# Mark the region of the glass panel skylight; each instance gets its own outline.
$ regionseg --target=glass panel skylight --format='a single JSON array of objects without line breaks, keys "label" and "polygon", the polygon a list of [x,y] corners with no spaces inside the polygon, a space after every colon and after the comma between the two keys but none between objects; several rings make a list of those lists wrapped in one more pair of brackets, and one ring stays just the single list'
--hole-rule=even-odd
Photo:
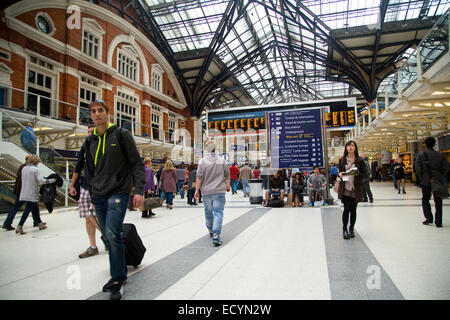
[{"label": "glass panel skylight", "polygon": [[[163,36],[174,53],[179,53],[189,50],[210,48],[213,39],[222,25],[228,26],[225,30],[226,37],[216,45],[215,59],[220,60],[224,67],[234,72],[233,82],[237,79],[245,92],[244,96],[251,96],[257,101],[290,101],[294,99],[311,99],[316,91],[319,97],[330,97],[334,95],[347,95],[349,91],[349,84],[324,80],[328,72],[325,61],[328,55],[328,46],[324,38],[334,29],[379,25],[381,0],[300,0],[305,9],[298,5],[299,0],[278,0],[251,2],[243,0],[244,10],[232,11],[230,15],[225,15],[225,11],[238,3],[230,0],[144,0],[148,5],[149,13],[159,27]],[[450,0],[389,0],[383,23],[430,17],[444,13],[450,6]],[[412,50],[407,50],[404,56],[411,54]],[[315,22],[314,14],[320,20]],[[317,29],[310,29],[316,23]],[[243,93],[235,93],[238,98]]]}]

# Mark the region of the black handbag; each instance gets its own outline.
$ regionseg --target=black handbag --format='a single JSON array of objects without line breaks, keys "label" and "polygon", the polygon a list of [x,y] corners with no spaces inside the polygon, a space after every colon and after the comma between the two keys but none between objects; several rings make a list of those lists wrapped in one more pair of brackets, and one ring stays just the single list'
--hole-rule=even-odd
[{"label": "black handbag", "polygon": [[427,167],[430,179],[431,190],[434,196],[439,198],[444,199],[448,198],[448,184],[445,183],[445,177],[438,178],[436,179],[432,176],[432,172],[430,166],[428,157],[425,151],[424,154],[425,160],[426,167]]}]

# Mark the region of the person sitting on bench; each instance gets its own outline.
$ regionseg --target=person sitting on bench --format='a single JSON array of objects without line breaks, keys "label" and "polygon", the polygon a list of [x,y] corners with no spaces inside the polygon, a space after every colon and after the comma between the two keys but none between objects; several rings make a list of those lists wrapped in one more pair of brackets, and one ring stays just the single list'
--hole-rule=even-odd
[{"label": "person sitting on bench", "polygon": [[269,180],[269,187],[265,194],[265,205],[263,206],[267,207],[269,202],[270,197],[273,195],[280,195],[280,200],[284,202],[284,196],[285,192],[284,190],[285,184],[283,179],[281,176],[281,170],[278,170]]},{"label": "person sitting on bench", "polygon": [[326,206],[328,205],[326,201],[326,179],[324,175],[320,174],[320,170],[319,166],[314,166],[313,171],[315,172],[309,176],[309,200],[310,198],[309,206],[313,206],[316,199],[317,193],[321,192],[320,193],[323,200],[323,205]]}]

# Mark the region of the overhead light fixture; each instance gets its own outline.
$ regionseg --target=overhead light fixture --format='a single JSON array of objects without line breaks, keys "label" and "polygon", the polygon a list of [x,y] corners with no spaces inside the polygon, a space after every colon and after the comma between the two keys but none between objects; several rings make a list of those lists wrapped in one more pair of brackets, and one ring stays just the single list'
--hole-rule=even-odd
[{"label": "overhead light fixture", "polygon": [[33,131],[41,131],[50,130],[54,128],[46,127],[40,127],[36,128],[33,128]]},{"label": "overhead light fixture", "polygon": [[450,92],[439,91],[435,91],[431,94],[434,95],[439,95],[450,94]]},{"label": "overhead light fixture", "polygon": [[435,103],[434,106],[437,107],[443,107],[443,104],[439,103]]},{"label": "overhead light fixture", "polygon": [[401,116],[405,117],[409,117],[409,115],[408,114],[404,114]]},{"label": "overhead light fixture", "polygon": [[432,106],[432,103],[421,103],[418,105],[430,107]]},{"label": "overhead light fixture", "polygon": [[81,133],[77,134],[73,134],[69,135],[69,137],[82,136],[86,136],[89,134],[84,133]]},{"label": "overhead light fixture", "polygon": [[384,128],[380,130],[385,131],[388,129]]},{"label": "overhead light fixture", "polygon": [[389,124],[393,125],[397,125],[397,123],[395,122],[393,122]]}]

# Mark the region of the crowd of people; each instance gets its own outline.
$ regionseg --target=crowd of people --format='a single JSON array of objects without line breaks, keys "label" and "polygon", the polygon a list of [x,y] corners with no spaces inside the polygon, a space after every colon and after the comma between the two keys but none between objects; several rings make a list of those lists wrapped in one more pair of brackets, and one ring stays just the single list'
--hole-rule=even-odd
[{"label": "crowd of people", "polygon": [[[358,202],[373,201],[373,196],[369,186],[370,168],[367,158],[359,154],[356,141],[348,141],[345,145],[343,154],[337,165],[332,165],[330,172],[330,185],[318,166],[314,167],[312,172],[295,169],[273,169],[268,165],[261,169],[257,166],[252,168],[246,162],[240,169],[236,162],[229,166],[223,158],[217,155],[214,141],[205,142],[205,155],[197,165],[175,167],[171,160],[167,160],[153,172],[151,158],[141,159],[131,133],[108,122],[108,106],[102,100],[95,100],[88,109],[93,123],[88,129],[88,136],[80,150],[77,163],[70,184],[69,191],[71,195],[78,198],[80,217],[84,219],[90,246],[78,256],[84,258],[100,254],[96,242],[96,230],[100,231],[105,248],[108,252],[111,278],[103,287],[103,291],[110,292],[112,301],[121,299],[127,279],[125,248],[122,239],[122,228],[127,209],[141,209],[143,218],[149,219],[156,214],[143,206],[145,200],[153,196],[166,201],[166,209],[173,210],[174,196],[179,195],[182,199],[187,198],[187,204],[195,206],[199,203],[204,202],[205,225],[214,246],[223,245],[221,234],[227,191],[237,195],[240,184],[244,197],[250,197],[250,179],[261,179],[265,191],[264,206],[269,206],[272,196],[283,202],[286,197],[292,207],[301,207],[305,203],[304,196],[308,193],[310,207],[320,199],[324,207],[328,205],[328,187],[334,186],[339,199],[343,205],[342,217],[343,239],[354,238]],[[37,166],[41,160],[37,155],[29,154],[18,171],[15,188],[16,200],[2,226],[5,230],[15,230],[17,234],[24,235],[23,225],[31,211],[35,226],[44,231],[48,226],[41,220],[38,202],[39,186],[56,183],[57,179],[50,177],[43,178]],[[442,227],[442,199],[434,192],[436,212],[434,219],[429,202],[434,181],[447,175],[448,163],[440,153],[433,150],[435,139],[430,137],[425,140],[426,150],[417,157],[417,173],[422,183],[422,205],[425,218],[424,225],[435,223],[437,227]],[[392,167],[399,192],[405,190],[403,166],[397,160]],[[15,215],[25,203],[25,210],[16,228],[12,226]]]}]

